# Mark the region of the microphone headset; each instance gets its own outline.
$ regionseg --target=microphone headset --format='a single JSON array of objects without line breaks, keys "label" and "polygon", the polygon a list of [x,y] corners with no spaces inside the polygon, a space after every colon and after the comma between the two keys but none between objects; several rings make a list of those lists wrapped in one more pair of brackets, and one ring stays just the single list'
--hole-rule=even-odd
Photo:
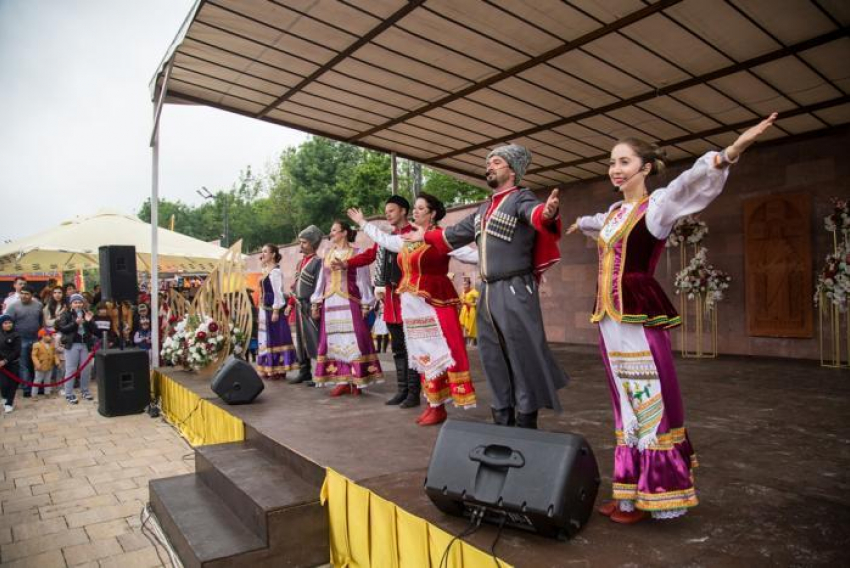
[{"label": "microphone headset", "polygon": [[[625,179],[620,185],[615,185],[613,188],[613,192],[618,192],[625,185],[634,177],[639,174],[643,173],[647,176],[651,171],[652,164],[645,163],[633,174]],[[650,171],[644,171],[648,167]]]}]

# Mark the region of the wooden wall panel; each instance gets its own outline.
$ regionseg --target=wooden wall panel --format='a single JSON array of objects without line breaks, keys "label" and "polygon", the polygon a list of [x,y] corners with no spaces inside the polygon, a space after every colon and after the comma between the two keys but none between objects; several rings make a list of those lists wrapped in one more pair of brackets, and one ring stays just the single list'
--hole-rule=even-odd
[{"label": "wooden wall panel", "polygon": [[813,336],[813,315],[812,298],[813,290],[811,226],[811,199],[808,193],[781,193],[754,198],[744,201],[745,270],[747,317],[747,328],[750,336],[808,338]]}]

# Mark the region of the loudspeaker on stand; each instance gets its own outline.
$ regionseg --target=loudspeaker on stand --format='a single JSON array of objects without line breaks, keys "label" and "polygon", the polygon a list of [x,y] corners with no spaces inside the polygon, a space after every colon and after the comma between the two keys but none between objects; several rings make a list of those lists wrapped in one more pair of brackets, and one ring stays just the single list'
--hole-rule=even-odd
[{"label": "loudspeaker on stand", "polygon": [[142,413],[151,401],[151,395],[148,351],[135,348],[127,349],[100,349],[96,355],[96,377],[98,388],[98,411],[101,415],[109,417]]},{"label": "loudspeaker on stand", "polygon": [[102,298],[113,300],[117,302],[128,301],[135,303],[138,297],[136,254],[134,246],[114,245],[108,245],[99,247],[100,282]]}]

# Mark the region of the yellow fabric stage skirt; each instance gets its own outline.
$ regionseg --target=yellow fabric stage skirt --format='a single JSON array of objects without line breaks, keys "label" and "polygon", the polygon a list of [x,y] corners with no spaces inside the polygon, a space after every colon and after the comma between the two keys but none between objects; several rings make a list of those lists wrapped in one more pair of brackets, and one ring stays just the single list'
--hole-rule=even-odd
[{"label": "yellow fabric stage skirt", "polygon": [[[330,562],[336,568],[438,568],[443,555],[453,536],[422,519],[411,514],[328,468],[320,496],[321,501],[328,509],[330,540]],[[243,422],[226,411],[205,400],[162,373],[153,370],[152,375],[154,391],[160,394],[163,414],[193,446],[243,441],[245,437]],[[490,554],[458,539],[452,546],[448,559],[448,568],[493,568],[494,562]],[[513,568],[509,564],[498,561],[499,568]]]},{"label": "yellow fabric stage skirt", "polygon": [[[453,536],[422,519],[408,513],[394,504],[359,486],[328,467],[321,495],[321,501],[328,509],[330,527],[330,561],[334,568],[438,568],[443,555]],[[461,540],[456,540],[451,548],[448,559],[448,568],[493,568],[495,564],[491,555]],[[506,563],[498,561],[499,568],[513,568]]]},{"label": "yellow fabric stage skirt", "polygon": [[161,409],[166,419],[175,426],[184,438],[193,446],[243,441],[245,437],[244,423],[224,410],[205,400],[159,371],[153,370],[152,375],[152,389],[161,396]]}]

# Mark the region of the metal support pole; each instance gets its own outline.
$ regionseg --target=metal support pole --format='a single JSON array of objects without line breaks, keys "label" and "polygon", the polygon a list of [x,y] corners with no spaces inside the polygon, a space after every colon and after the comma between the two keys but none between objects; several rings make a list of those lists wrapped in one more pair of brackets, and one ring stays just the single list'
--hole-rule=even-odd
[{"label": "metal support pole", "polygon": [[397,156],[394,151],[391,155],[391,169],[392,191],[392,195],[398,195],[398,181],[397,160]]},{"label": "metal support pole", "polygon": [[154,364],[158,363],[160,334],[159,319],[159,294],[158,251],[158,196],[159,174],[159,130],[157,125],[152,142],[152,174],[151,197],[151,217],[150,221],[151,229],[151,279],[150,283],[151,309],[151,346],[154,355],[153,360]]},{"label": "metal support pole", "polygon": [[228,249],[230,245],[229,234],[229,220],[228,216],[229,198],[229,194],[225,192],[223,194],[224,201],[223,205],[224,239],[224,247]]}]

